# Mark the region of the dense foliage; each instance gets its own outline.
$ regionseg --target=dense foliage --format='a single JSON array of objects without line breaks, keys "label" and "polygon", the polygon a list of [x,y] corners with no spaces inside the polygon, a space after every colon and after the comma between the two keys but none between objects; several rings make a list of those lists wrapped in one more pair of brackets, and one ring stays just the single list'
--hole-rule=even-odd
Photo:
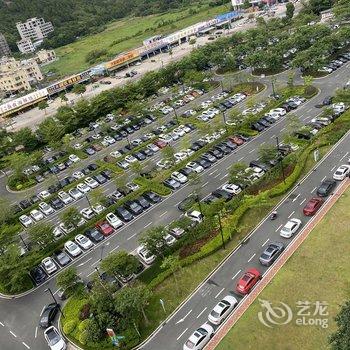
[{"label": "dense foliage", "polygon": [[104,29],[107,22],[131,15],[140,16],[163,12],[181,7],[185,7],[191,4],[199,2],[192,0],[132,0],[128,1],[120,0],[63,0],[59,1],[51,0],[11,0],[13,1],[0,0],[0,12],[1,16],[0,27],[0,31],[4,34],[12,49],[17,50],[16,43],[19,38],[15,23],[19,21],[24,21],[31,17],[42,17],[47,21],[51,21],[56,29],[51,37],[44,44],[49,47],[58,47],[69,43],[73,41],[78,37],[89,34],[98,32]]}]

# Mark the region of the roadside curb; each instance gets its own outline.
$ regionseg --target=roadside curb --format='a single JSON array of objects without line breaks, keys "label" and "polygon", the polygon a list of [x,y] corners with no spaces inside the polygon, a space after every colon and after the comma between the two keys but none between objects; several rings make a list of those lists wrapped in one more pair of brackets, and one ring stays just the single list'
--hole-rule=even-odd
[{"label": "roadside curb", "polygon": [[314,229],[321,221],[337,201],[350,186],[350,180],[348,179],[341,183],[338,189],[326,202],[319,213],[315,215],[313,219],[310,220],[303,230],[287,248],[278,261],[269,269],[266,272],[263,276],[263,280],[253,290],[247,297],[245,297],[240,305],[236,310],[219,329],[219,330],[210,341],[205,348],[207,350],[214,350],[244,313],[255,300],[263,290],[276,275],[279,271]]}]

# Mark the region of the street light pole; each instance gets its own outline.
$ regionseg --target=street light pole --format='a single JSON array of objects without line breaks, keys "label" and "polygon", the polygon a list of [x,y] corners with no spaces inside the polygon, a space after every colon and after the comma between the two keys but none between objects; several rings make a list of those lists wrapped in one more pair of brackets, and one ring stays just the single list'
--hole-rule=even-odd
[{"label": "street light pole", "polygon": [[102,243],[101,248],[100,261],[102,261],[104,248],[106,246],[103,244]]},{"label": "street light pole", "polygon": [[[283,164],[283,159],[282,159],[278,162],[280,162],[281,170],[284,184],[286,183],[285,178],[285,176]],[[277,151],[278,155],[280,155],[279,146],[279,139],[277,135],[276,137],[276,141]]]},{"label": "street light pole", "polygon": [[226,111],[224,111],[222,112],[224,124],[225,125],[226,133],[228,133],[228,127],[226,123]]},{"label": "street light pole", "polygon": [[275,86],[275,79],[273,78],[271,78],[271,81],[273,93],[274,99],[276,97]]},{"label": "street light pole", "polygon": [[174,113],[177,124],[179,125],[179,122],[177,112],[175,107],[173,107],[174,109]]},{"label": "street light pole", "polygon": [[196,198],[199,208],[199,210],[202,216],[205,216],[203,214],[202,207],[200,201],[199,196],[200,195],[196,194]]},{"label": "street light pole", "polygon": [[64,314],[59,303],[57,301],[54,295],[49,287],[43,291],[48,292],[49,292],[56,305],[58,305],[59,310],[63,318],[64,318]]},{"label": "street light pole", "polygon": [[24,240],[21,234],[19,234],[19,237],[27,250],[28,251],[29,251],[29,247],[28,246]]},{"label": "street light pole", "polygon": [[220,234],[221,234],[223,249],[225,249],[225,243],[223,233],[222,223],[221,220],[221,215],[219,211],[217,215],[218,216],[219,222]]}]

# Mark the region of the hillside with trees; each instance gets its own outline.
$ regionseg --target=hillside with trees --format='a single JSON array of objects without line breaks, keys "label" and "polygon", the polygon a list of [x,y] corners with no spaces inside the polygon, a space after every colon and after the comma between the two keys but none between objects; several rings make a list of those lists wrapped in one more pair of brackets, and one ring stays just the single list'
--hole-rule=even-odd
[{"label": "hillside with trees", "polygon": [[[108,22],[131,15],[138,16],[143,16],[156,13],[160,13],[179,8],[201,3],[208,3],[208,0],[130,0],[128,1],[122,0],[31,0],[0,0],[0,30],[5,36],[11,48],[15,51],[17,50],[16,43],[20,38],[15,25],[19,21],[24,21],[31,17],[43,17],[46,21],[50,21],[54,24],[55,30],[47,41],[45,41],[45,46],[55,48],[73,42],[77,38],[85,35],[102,31]],[[228,2],[225,0],[215,0],[210,2],[213,6]]]}]

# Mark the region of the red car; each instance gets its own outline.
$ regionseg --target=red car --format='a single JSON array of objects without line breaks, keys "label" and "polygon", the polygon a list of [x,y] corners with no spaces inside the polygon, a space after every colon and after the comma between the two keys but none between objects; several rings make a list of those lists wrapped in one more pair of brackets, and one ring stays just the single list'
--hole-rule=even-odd
[{"label": "red car", "polygon": [[243,144],[244,142],[244,140],[237,136],[229,136],[228,139],[232,141],[234,143],[238,145],[238,146]]},{"label": "red car", "polygon": [[104,236],[108,236],[112,234],[114,231],[113,227],[110,225],[109,225],[107,221],[101,221],[97,223],[96,222],[96,227]]},{"label": "red car", "polygon": [[161,149],[166,147],[167,145],[167,143],[161,140],[158,140],[153,143]]},{"label": "red car", "polygon": [[241,294],[248,294],[258,281],[262,278],[261,274],[257,269],[253,268],[252,268],[247,271],[243,275],[238,282],[236,287],[236,291]]},{"label": "red car", "polygon": [[314,197],[309,200],[303,209],[303,211],[304,215],[309,216],[311,216],[315,214],[322,205],[323,205],[324,201],[323,199],[318,197]]}]

